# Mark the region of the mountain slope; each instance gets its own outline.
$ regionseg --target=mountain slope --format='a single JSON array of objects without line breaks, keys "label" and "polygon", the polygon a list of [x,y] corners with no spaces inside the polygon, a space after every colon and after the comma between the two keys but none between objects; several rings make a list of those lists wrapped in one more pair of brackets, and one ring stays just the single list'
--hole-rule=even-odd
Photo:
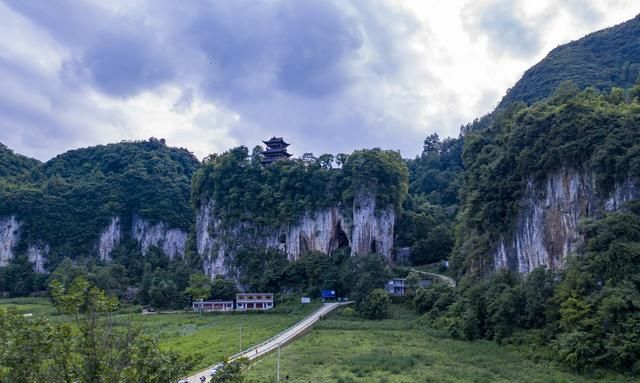
[{"label": "mountain slope", "polygon": [[558,47],[553,50],[540,62],[525,72],[523,76],[501,101],[499,109],[517,101],[522,101],[529,104],[547,97],[564,81],[571,80],[580,90],[590,86],[605,91],[615,87],[629,88],[634,85],[640,74],[640,16],[619,25],[590,34],[576,41]]},{"label": "mountain slope", "polygon": [[[139,229],[139,241],[144,250],[161,243],[159,236],[167,235],[173,229],[186,233],[193,221],[193,211],[190,205],[190,189],[191,177],[199,162],[187,150],[167,147],[163,140],[151,139],[149,141],[125,142],[69,151],[35,167],[18,180],[5,179],[0,185],[0,243],[3,249],[0,259],[5,264],[17,254],[28,254],[32,259],[46,258],[49,270],[65,256],[73,259],[94,257],[102,250],[101,257],[108,257],[127,234]],[[153,232],[154,238],[147,237],[145,231]]]},{"label": "mountain slope", "polygon": [[7,177],[20,175],[25,173],[37,166],[40,162],[34,159],[14,153],[11,149],[0,143],[0,177]]}]

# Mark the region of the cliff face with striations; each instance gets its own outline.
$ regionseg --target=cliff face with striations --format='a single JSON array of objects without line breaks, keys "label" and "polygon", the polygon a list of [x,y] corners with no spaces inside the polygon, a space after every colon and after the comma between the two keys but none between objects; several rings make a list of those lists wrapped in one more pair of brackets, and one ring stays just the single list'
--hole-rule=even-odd
[{"label": "cliff face with striations", "polygon": [[13,249],[17,245],[19,238],[20,223],[17,220],[15,216],[0,218],[0,267],[7,265],[14,256]]},{"label": "cliff face with striations", "polygon": [[140,244],[143,255],[146,255],[152,246],[160,248],[165,255],[171,260],[184,256],[185,252],[187,237],[187,233],[179,229],[169,227],[165,222],[159,222],[154,224],[134,214],[132,221],[132,229],[131,236]]},{"label": "cliff face with striations", "polygon": [[249,222],[237,223],[228,225],[213,213],[215,209],[212,202],[204,203],[197,213],[196,227],[197,250],[203,260],[205,272],[212,277],[228,274],[232,271],[233,258],[239,249],[246,247],[279,249],[287,254],[289,260],[295,260],[305,253],[311,251],[316,251],[326,254],[330,254],[340,248],[350,247],[352,255],[362,255],[376,252],[388,258],[392,255],[395,215],[393,207],[376,210],[375,197],[362,193],[355,197],[354,205],[348,215],[338,207],[323,208],[313,212],[307,212],[294,224],[275,228],[257,226]]},{"label": "cliff face with striations", "polygon": [[561,269],[568,254],[575,252],[582,243],[583,239],[578,230],[578,225],[581,219],[594,216],[602,211],[611,211],[619,209],[625,202],[640,198],[640,192],[636,184],[629,180],[616,186],[608,196],[602,197],[597,194],[593,178],[591,174],[570,169],[564,169],[549,176],[542,188],[536,188],[533,182],[528,183],[525,196],[521,201],[521,208],[513,231],[498,243],[493,254],[495,269],[506,268],[523,273],[527,273],[540,266],[546,266],[553,270]]},{"label": "cliff face with striations", "polygon": [[[112,253],[126,236],[128,236],[138,242],[143,255],[146,255],[151,247],[157,247],[168,257],[172,260],[183,257],[185,253],[187,233],[179,229],[170,227],[164,222],[153,223],[134,214],[131,221],[131,229],[130,233],[124,232],[120,217],[113,217],[110,223],[99,235],[96,245],[96,254],[102,261],[109,262],[112,258]],[[0,267],[5,266],[16,256],[15,251],[20,239],[21,222],[14,216],[0,218]],[[26,255],[34,267],[34,271],[42,273],[48,271],[45,267],[50,249],[50,245],[41,241],[26,244]]]}]

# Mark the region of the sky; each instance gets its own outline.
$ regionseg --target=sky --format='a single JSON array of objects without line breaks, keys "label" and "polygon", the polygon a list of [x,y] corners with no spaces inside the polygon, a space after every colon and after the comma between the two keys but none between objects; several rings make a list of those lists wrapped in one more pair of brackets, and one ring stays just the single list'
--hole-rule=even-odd
[{"label": "sky", "polygon": [[639,0],[212,0],[208,1],[140,0],[0,0],[0,142],[17,152],[44,161],[70,149],[126,140],[165,138],[168,145],[187,148],[199,158],[240,145],[251,148],[272,136],[284,136],[293,155],[348,152],[370,147],[399,150],[405,158],[419,154],[425,137],[435,132],[442,137],[457,136],[460,126],[492,110],[511,85],[553,48],[591,32],[629,20],[640,12]]}]

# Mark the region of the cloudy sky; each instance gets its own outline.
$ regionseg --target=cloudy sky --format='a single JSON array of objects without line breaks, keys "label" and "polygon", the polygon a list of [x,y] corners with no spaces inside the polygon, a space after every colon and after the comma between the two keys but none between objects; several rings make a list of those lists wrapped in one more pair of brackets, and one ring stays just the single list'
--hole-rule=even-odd
[{"label": "cloudy sky", "polygon": [[19,153],[45,160],[69,149],[124,140],[163,136],[171,146],[186,147],[200,157],[239,145],[252,146],[276,134],[290,140],[293,154],[346,152],[366,147],[398,148],[406,158],[418,154],[423,138],[434,131],[443,136],[457,136],[460,125],[490,111],[527,68],[543,58],[550,49],[595,30],[625,21],[640,13],[639,0],[234,0],[188,1],[162,0],[0,0],[0,141]]}]

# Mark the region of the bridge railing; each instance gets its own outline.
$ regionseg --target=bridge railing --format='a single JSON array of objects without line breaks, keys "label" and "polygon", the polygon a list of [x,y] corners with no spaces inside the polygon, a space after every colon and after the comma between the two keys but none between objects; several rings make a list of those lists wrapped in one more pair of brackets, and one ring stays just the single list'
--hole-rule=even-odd
[{"label": "bridge railing", "polygon": [[[322,306],[313,312],[296,323],[268,339],[258,344],[237,353],[229,357],[229,360],[235,360],[243,355],[253,351],[273,341],[279,337],[289,332],[298,326],[311,318],[315,315],[320,311],[324,310],[329,307],[327,304],[323,304]],[[337,307],[341,304],[336,304]]]}]

